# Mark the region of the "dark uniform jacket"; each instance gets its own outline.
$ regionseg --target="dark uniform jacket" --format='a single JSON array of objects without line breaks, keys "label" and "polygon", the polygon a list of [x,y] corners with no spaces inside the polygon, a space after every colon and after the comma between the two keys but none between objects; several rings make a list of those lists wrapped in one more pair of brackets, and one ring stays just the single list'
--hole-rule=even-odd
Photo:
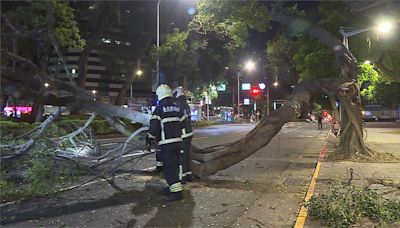
[{"label": "dark uniform jacket", "polygon": [[176,99],[176,103],[177,105],[183,112],[187,117],[184,121],[184,127],[182,130],[182,136],[183,140],[185,138],[192,137],[193,135],[192,125],[191,120],[191,111],[189,106],[186,101],[186,97],[184,96],[180,96]]},{"label": "dark uniform jacket", "polygon": [[179,145],[179,142],[182,142],[182,131],[186,117],[182,111],[174,102],[173,97],[168,97],[161,100],[159,104],[154,111],[151,118],[150,123],[150,127],[148,135],[149,138],[154,138],[158,143],[158,145],[163,146],[175,144]]}]

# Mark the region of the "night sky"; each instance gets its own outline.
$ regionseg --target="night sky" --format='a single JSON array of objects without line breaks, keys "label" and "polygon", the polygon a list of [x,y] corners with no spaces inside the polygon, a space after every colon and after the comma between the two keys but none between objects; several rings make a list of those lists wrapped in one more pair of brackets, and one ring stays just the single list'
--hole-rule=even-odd
[{"label": "night sky", "polygon": [[[269,61],[265,58],[266,54],[266,44],[269,40],[273,39],[276,32],[280,27],[280,25],[274,22],[270,22],[271,28],[266,32],[259,32],[253,31],[245,49],[239,52],[240,54],[236,57],[236,61],[238,64],[245,61],[250,58],[257,60],[264,57],[264,59],[259,62],[257,69],[252,74],[244,75],[242,82],[249,82],[253,84],[257,84],[261,82],[267,83],[272,83],[275,77],[269,72],[262,70],[263,61],[265,65]],[[171,1],[163,1],[160,6],[161,18],[161,25],[160,23],[161,32],[171,32],[173,28],[177,27],[184,31],[188,23],[191,19],[191,15],[187,14],[190,8],[195,6],[195,2],[190,0],[184,1],[173,0]],[[306,11],[307,15],[311,15],[310,17],[312,23],[313,17],[317,20],[317,8],[319,4],[319,1],[289,1],[284,3],[287,6],[292,6],[296,4],[300,10]],[[290,85],[285,85],[281,84],[280,86],[271,89],[271,98],[276,99],[283,99],[291,90]],[[271,1],[259,1],[264,4],[269,8],[271,7]],[[227,95],[225,99],[232,100],[231,95]],[[225,100],[224,95],[222,95],[223,100]],[[316,12],[314,16],[312,12]]]}]

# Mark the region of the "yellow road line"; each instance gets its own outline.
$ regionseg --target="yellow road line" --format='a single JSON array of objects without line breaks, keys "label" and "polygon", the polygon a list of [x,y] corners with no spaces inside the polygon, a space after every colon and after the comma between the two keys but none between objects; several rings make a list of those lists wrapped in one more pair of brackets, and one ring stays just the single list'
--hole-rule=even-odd
[{"label": "yellow road line", "polygon": [[[311,181],[305,198],[304,202],[308,202],[312,196],[314,192],[316,184],[316,180],[317,180],[321,164],[320,160],[319,162],[318,160],[316,167]],[[303,205],[298,215],[296,222],[294,226],[296,228],[300,228],[304,227],[305,222],[307,215],[307,210],[304,205]]]},{"label": "yellow road line", "polygon": [[[305,195],[304,203],[308,202],[310,200],[314,193],[318,176],[323,158],[325,154],[325,147],[326,147],[329,134],[328,134],[325,140],[325,142],[323,146],[320,151],[320,155],[316,166],[314,171],[313,176],[309,185],[306,196]],[[303,204],[299,213],[297,217],[296,224],[295,222],[294,228],[303,228],[307,217],[307,210]]]}]

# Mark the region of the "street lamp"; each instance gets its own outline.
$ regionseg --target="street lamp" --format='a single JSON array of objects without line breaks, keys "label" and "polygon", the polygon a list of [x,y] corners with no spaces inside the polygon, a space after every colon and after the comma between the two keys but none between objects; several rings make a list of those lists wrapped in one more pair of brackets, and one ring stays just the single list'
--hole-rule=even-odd
[{"label": "street lamp", "polygon": [[389,22],[383,22],[379,24],[376,28],[379,32],[383,33],[387,33],[388,32],[393,28],[393,24],[392,24]]},{"label": "street lamp", "polygon": [[[130,86],[130,99],[133,100],[133,85],[132,87],[133,82],[133,80]],[[143,73],[144,72],[140,69],[136,71],[136,75],[139,76],[141,76]]]},{"label": "street lamp", "polygon": [[[367,31],[374,30],[375,30],[381,33],[388,33],[393,28],[393,24],[387,21],[382,21],[384,22],[381,22],[376,26],[360,29],[361,28],[356,28],[342,27],[344,26],[339,27],[339,31],[343,37],[343,45],[347,48],[345,49],[349,50],[349,44],[348,37],[356,35]],[[339,108],[339,120],[341,121],[342,112],[341,109],[342,109],[340,105]]]},{"label": "street lamp", "polygon": [[[271,86],[268,86],[267,91],[267,95],[266,93],[267,97],[267,116],[269,115],[270,111],[270,90]],[[273,84],[274,87],[277,87],[278,85],[278,81],[275,81]]]},{"label": "street lamp", "polygon": [[96,101],[96,95],[97,91],[96,90],[92,90],[92,94],[94,98],[94,101]]},{"label": "street lamp", "polygon": [[49,87],[49,83],[45,82],[47,83],[44,83],[45,88],[48,88]]},{"label": "street lamp", "polygon": [[343,37],[343,43],[346,48],[346,49],[350,50],[349,49],[348,37],[359,34],[364,32],[373,30],[377,31],[381,33],[386,33],[390,32],[393,28],[393,24],[387,21],[385,21],[380,23],[376,26],[365,28],[359,29],[361,28],[355,28],[345,27],[343,26],[339,27],[339,31]]},{"label": "street lamp", "polygon": [[[159,55],[160,39],[160,4],[162,0],[158,0],[157,5],[157,53],[156,68],[158,84],[160,85],[160,78],[159,61]],[[192,15],[193,14],[195,10],[191,9],[191,12],[193,12],[188,14]]]},{"label": "street lamp", "polygon": [[[251,60],[248,60],[240,70],[241,71],[231,70],[234,71],[237,75],[237,100],[238,116],[240,113],[240,76],[243,70],[250,72],[251,71],[255,68],[255,62]],[[230,68],[226,66],[225,69],[227,70],[231,69]]]}]

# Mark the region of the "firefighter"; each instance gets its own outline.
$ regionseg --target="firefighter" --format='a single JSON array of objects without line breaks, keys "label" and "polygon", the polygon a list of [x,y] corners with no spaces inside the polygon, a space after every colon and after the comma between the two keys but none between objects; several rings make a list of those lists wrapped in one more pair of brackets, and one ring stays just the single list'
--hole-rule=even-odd
[{"label": "firefighter", "polygon": [[183,142],[184,152],[180,158],[179,163],[180,161],[180,178],[185,185],[186,181],[191,182],[192,180],[192,173],[191,166],[190,151],[193,135],[191,119],[191,111],[189,105],[187,104],[186,97],[183,89],[181,85],[173,90],[173,94],[176,99],[176,104],[183,112],[187,117],[184,122],[184,127],[182,130],[182,136]]},{"label": "firefighter", "polygon": [[179,180],[178,159],[179,154],[183,148],[182,147],[182,137],[181,139],[183,123],[186,117],[180,109],[174,102],[171,90],[169,86],[162,84],[157,88],[156,93],[159,103],[152,115],[150,122],[150,128],[145,142],[149,145],[152,140],[156,140],[160,149],[160,157],[163,164],[163,171],[168,187],[166,191],[164,190],[165,195],[164,200],[169,201],[181,200],[183,198],[181,181]]}]

